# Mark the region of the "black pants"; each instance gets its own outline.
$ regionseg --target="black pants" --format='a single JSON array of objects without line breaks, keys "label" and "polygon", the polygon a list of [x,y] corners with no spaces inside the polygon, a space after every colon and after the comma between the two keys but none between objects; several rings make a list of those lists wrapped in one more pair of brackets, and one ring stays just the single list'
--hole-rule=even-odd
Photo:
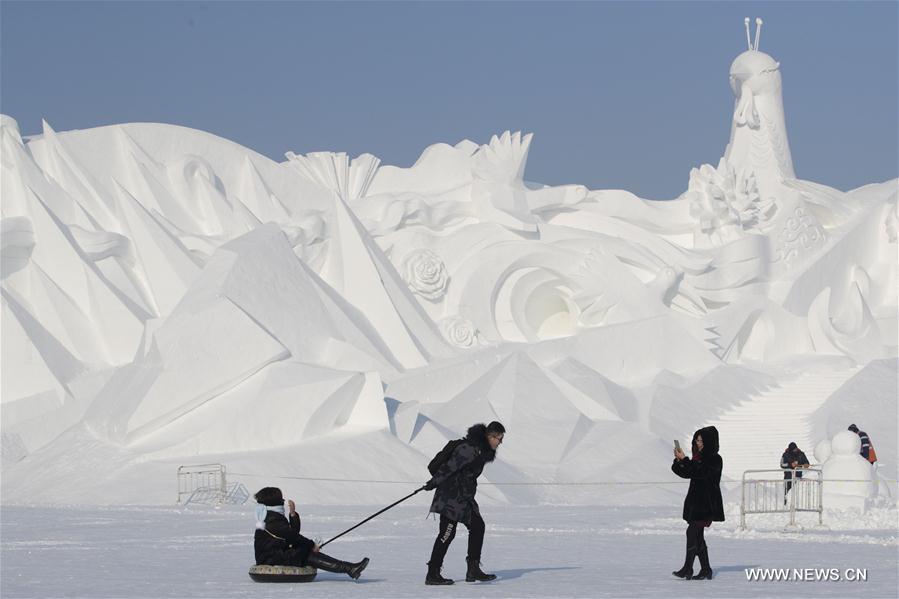
[{"label": "black pants", "polygon": [[688,554],[693,553],[697,553],[705,546],[704,535],[705,524],[701,521],[690,521],[686,532],[687,542],[687,550]]},{"label": "black pants", "polygon": [[[787,501],[787,497],[794,483],[794,479],[784,479],[785,485],[784,502],[786,506]],[[796,485],[801,479],[801,475],[800,477],[798,472],[795,480]]]},{"label": "black pants", "polygon": [[[435,540],[429,564],[438,567],[442,564],[449,546],[455,536],[458,522],[441,515],[439,523],[438,535]],[[485,531],[485,524],[479,513],[473,511],[470,521],[467,525],[468,531],[468,552],[467,559],[480,561]]]}]

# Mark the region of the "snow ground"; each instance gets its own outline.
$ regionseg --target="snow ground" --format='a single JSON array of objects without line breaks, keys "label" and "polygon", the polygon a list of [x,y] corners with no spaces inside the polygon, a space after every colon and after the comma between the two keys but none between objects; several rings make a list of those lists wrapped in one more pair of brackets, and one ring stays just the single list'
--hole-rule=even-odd
[{"label": "snow ground", "polygon": [[[368,555],[373,561],[357,584],[345,576],[320,572],[317,581],[303,585],[265,585],[252,582],[246,572],[253,561],[251,504],[239,507],[2,507],[2,552],[0,593],[4,598],[37,597],[293,597],[307,595],[338,597],[589,597],[629,596],[650,597],[759,597],[780,596],[801,597],[897,597],[897,514],[895,506],[876,508],[863,516],[834,512],[824,516],[829,529],[788,534],[778,531],[784,516],[756,516],[750,520],[752,531],[740,532],[736,505],[729,504],[728,522],[714,525],[707,534],[716,579],[709,581],[681,581],[670,576],[683,558],[684,524],[679,518],[680,503],[667,507],[504,506],[483,508],[488,527],[483,568],[500,576],[496,583],[464,584],[465,531],[459,533],[447,557],[443,574],[464,580],[451,587],[425,587],[423,580],[436,523],[426,517],[426,498],[416,497],[416,505],[401,505],[328,546],[329,554],[353,560]],[[867,582],[748,582],[745,568],[867,568]],[[301,507],[306,535],[330,537],[376,511],[379,507]]]}]

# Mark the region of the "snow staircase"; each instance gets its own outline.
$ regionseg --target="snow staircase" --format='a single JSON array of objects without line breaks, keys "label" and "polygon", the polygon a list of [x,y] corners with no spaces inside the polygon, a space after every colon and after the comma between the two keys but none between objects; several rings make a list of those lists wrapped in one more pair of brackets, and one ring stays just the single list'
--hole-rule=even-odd
[{"label": "snow staircase", "polygon": [[749,397],[710,423],[718,428],[724,467],[723,475],[739,481],[744,471],[752,469],[777,469],[783,452],[791,441],[795,442],[813,464],[813,449],[821,439],[813,438],[809,418],[837,389],[858,372],[858,368],[843,368],[832,370],[806,371],[794,379]]}]

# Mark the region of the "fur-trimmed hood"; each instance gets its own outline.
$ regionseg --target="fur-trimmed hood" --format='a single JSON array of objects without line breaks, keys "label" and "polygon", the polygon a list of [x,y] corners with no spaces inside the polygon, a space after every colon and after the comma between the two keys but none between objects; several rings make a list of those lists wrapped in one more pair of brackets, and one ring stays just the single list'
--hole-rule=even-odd
[{"label": "fur-trimmed hood", "polygon": [[487,439],[487,426],[481,422],[470,427],[467,432],[465,439],[480,450],[482,456],[485,462],[491,462],[495,460],[496,455],[496,451],[491,448]]}]

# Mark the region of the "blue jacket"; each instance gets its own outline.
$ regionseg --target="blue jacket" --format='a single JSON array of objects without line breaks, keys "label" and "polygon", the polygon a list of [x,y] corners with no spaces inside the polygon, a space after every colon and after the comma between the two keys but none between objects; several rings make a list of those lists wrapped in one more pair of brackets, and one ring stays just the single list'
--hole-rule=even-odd
[{"label": "blue jacket", "polygon": [[869,459],[871,444],[870,438],[866,432],[859,430],[857,433],[860,438],[861,442],[861,446],[860,455],[867,460]]}]

